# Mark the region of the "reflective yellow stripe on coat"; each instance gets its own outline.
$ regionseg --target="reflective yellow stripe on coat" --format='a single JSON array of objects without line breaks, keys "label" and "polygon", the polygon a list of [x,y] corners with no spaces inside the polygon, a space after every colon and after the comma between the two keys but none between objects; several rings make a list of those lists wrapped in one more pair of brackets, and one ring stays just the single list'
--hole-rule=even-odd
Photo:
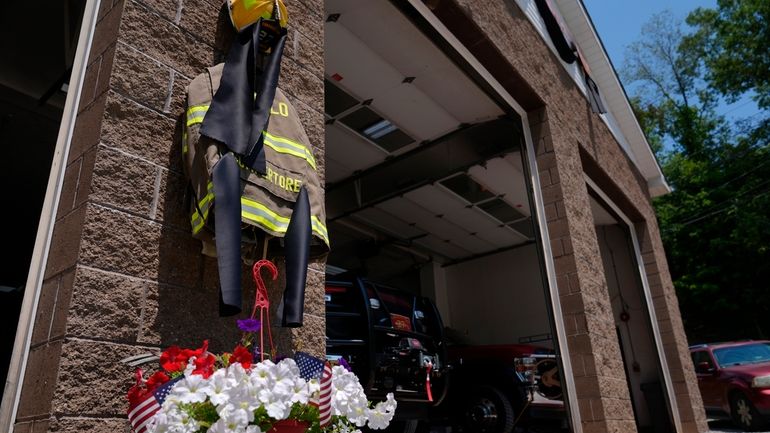
[{"label": "reflective yellow stripe on coat", "polygon": [[[280,234],[285,234],[288,229],[290,218],[279,215],[270,209],[265,205],[250,198],[245,197],[241,197],[241,217],[268,231]],[[209,192],[198,202],[198,208],[193,211],[191,218],[191,222],[193,234],[197,234],[204,226],[214,202],[213,184],[209,182]],[[328,245],[329,243],[328,230],[318,216],[312,215],[311,222],[312,231]]]},{"label": "reflective yellow stripe on coat", "polygon": [[195,235],[202,229],[208,217],[209,211],[213,204],[214,198],[213,183],[209,181],[207,188],[207,194],[198,202],[198,206],[193,212],[191,218],[192,231]]},{"label": "reflective yellow stripe on coat", "polygon": [[186,124],[188,127],[202,122],[209,108],[209,104],[203,104],[199,105],[192,106],[187,109],[186,115],[187,119]]},{"label": "reflective yellow stripe on coat", "polygon": [[305,146],[301,144],[283,137],[276,136],[271,134],[266,131],[262,131],[264,136],[263,143],[277,152],[292,155],[306,160],[311,167],[315,170],[316,168],[316,162],[312,153],[312,151]]}]

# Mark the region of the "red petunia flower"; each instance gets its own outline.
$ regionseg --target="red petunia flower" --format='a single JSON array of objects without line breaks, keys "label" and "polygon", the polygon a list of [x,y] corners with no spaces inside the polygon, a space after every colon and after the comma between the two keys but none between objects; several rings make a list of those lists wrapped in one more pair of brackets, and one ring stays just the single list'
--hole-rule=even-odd
[{"label": "red petunia flower", "polygon": [[135,405],[142,401],[147,394],[146,390],[143,386],[137,385],[133,385],[129,390],[127,394],[127,398],[130,404],[131,405]]},{"label": "red petunia flower", "polygon": [[200,348],[194,350],[190,349],[182,349],[177,346],[172,346],[162,353],[160,360],[161,365],[165,371],[172,373],[176,373],[184,371],[191,357],[204,358],[211,355],[204,356],[207,352],[208,344],[208,340],[205,340]]},{"label": "red petunia flower", "polygon": [[177,346],[171,346],[162,353],[160,359],[160,363],[163,369],[169,373],[173,373],[183,371],[186,365],[186,359],[182,360],[180,358],[182,354],[182,350]]},{"label": "red petunia flower", "polygon": [[242,367],[246,369],[250,368],[253,361],[253,357],[251,352],[246,348],[238,344],[234,349],[232,354],[229,359],[230,364],[237,362],[241,363]]},{"label": "red petunia flower", "polygon": [[201,356],[196,357],[194,361],[195,368],[192,373],[200,375],[206,378],[210,377],[213,373],[215,369],[216,356],[208,353]]},{"label": "red petunia flower", "polygon": [[146,383],[147,390],[150,392],[154,392],[157,388],[161,386],[171,379],[162,371],[158,371],[149,378]]}]

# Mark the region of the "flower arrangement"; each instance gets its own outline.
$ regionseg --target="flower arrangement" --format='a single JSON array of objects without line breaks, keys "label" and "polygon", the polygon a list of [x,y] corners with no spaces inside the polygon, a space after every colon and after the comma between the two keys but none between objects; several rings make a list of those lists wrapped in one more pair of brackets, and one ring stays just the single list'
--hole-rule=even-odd
[{"label": "flower arrangement", "polygon": [[259,321],[252,318],[239,321],[238,325],[245,333],[240,343],[229,353],[215,355],[209,352],[207,340],[199,349],[184,349],[174,346],[167,349],[160,357],[161,370],[143,380],[141,370],[137,370],[137,382],[128,392],[130,420],[135,433],[231,433],[330,432],[339,433],[356,432],[361,427],[367,426],[371,429],[385,429],[392,419],[397,405],[391,393],[385,401],[374,404],[368,401],[358,379],[345,363],[333,365],[300,352],[292,358],[254,362],[255,355],[265,356],[253,342],[253,335],[260,330]]}]

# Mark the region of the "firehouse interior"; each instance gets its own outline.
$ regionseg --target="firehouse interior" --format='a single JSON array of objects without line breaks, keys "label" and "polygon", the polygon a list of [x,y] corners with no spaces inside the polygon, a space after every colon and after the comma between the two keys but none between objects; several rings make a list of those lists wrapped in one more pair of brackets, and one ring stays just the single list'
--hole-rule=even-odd
[{"label": "firehouse interior", "polygon": [[[3,227],[10,228],[6,232],[7,248],[0,271],[0,319],[3,331],[0,335],[0,378],[5,379],[12,351],[22,298],[33,249],[64,103],[85,0],[70,0],[61,2],[52,2],[43,7],[33,2],[1,2],[0,7],[0,49],[3,53],[3,59],[0,63],[0,147],[12,151],[13,156],[0,159],[0,175],[6,188],[6,205],[0,217]],[[18,17],[35,17],[35,25],[29,25],[29,21]]]},{"label": "firehouse interior", "polygon": [[[325,170],[327,221],[333,245],[327,268],[327,356],[342,355],[356,368],[371,372],[362,379],[375,395],[382,390],[396,391],[402,423],[393,428],[399,431],[471,432],[564,431],[569,424],[558,373],[554,335],[536,223],[521,120],[497,104],[390,1],[326,0],[325,47]],[[359,285],[362,295],[351,295]],[[432,381],[425,384],[426,369]]]}]

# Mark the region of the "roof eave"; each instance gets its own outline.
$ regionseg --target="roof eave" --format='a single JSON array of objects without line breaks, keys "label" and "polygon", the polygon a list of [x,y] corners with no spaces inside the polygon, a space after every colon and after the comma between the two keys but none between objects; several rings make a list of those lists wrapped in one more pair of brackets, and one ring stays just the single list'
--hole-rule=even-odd
[{"label": "roof eave", "polygon": [[587,60],[592,71],[592,77],[599,88],[609,110],[615,118],[621,132],[628,144],[629,155],[647,182],[650,195],[656,197],[671,192],[660,166],[634,114],[626,92],[609,57],[583,4],[582,0],[555,0],[566,22]]}]

